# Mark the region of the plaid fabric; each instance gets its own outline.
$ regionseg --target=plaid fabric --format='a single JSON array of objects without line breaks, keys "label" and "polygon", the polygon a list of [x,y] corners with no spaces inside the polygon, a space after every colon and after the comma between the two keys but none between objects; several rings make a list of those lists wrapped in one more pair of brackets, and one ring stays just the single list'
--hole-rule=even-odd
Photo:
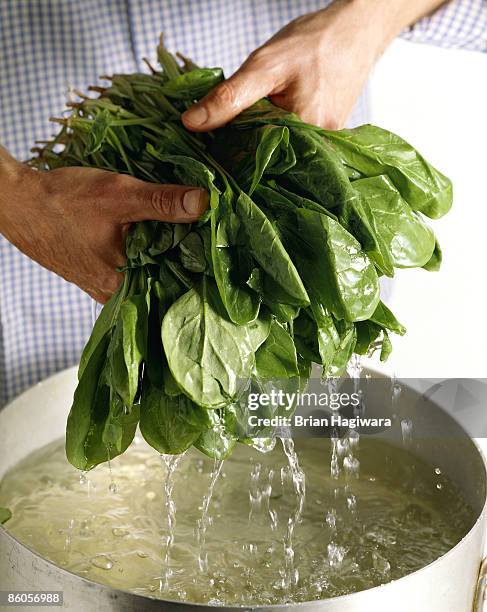
[{"label": "plaid fabric", "polygon": [[411,41],[432,44],[448,48],[466,49],[483,52],[487,52],[487,0],[464,0],[459,2],[449,2],[442,6],[432,15],[423,19],[403,33],[404,38]]},{"label": "plaid fabric", "polygon": [[[70,88],[84,89],[95,82],[99,74],[145,70],[139,59],[144,56],[153,59],[159,32],[165,31],[168,48],[181,51],[203,65],[220,65],[230,75],[252,50],[261,44],[287,22],[300,15],[327,6],[325,0],[82,0],[0,0],[0,142],[19,159],[26,159],[35,140],[49,137],[54,130],[47,118],[62,113]],[[75,287],[31,261],[0,236],[0,406],[24,389],[54,372],[76,363],[92,326],[92,306],[90,298]],[[458,0],[406,33],[412,40],[485,50],[487,15],[486,2],[479,0]],[[351,120],[352,124],[363,123],[367,113],[366,100],[363,96]]]}]

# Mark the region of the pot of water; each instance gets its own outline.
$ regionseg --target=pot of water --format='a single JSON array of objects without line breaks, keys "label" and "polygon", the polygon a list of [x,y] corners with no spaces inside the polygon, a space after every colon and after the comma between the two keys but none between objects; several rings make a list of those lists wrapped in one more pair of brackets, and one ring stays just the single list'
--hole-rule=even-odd
[{"label": "pot of water", "polygon": [[[15,498],[14,517],[0,528],[0,591],[62,591],[64,608],[75,611],[99,610],[116,612],[189,610],[202,608],[344,612],[390,612],[481,612],[487,572],[482,562],[487,521],[486,497],[487,485],[486,465],[478,446],[441,407],[412,389],[404,388],[391,416],[393,426],[377,433],[374,440],[360,440],[360,479],[354,472],[353,456],[341,464],[346,473],[330,479],[330,439],[296,439],[297,455],[305,469],[307,490],[304,507],[300,507],[300,468],[296,463],[293,444],[285,441],[280,455],[290,461],[279,477],[276,450],[265,454],[243,447],[227,465],[204,463],[201,456],[188,454],[179,467],[165,456],[160,479],[151,480],[159,457],[141,442],[124,464],[81,475],[66,471],[56,480],[66,419],[77,376],[72,368],[42,382],[12,402],[0,415],[0,507]],[[97,522],[98,535],[107,526],[114,542],[111,549],[97,550],[102,540],[89,537]],[[159,522],[177,508],[177,525],[170,539]],[[404,450],[404,423],[413,423],[421,435],[412,438]],[[391,399],[378,396],[375,401],[383,415]],[[41,462],[52,467],[52,474],[39,471]],[[165,567],[156,577],[152,562]],[[221,493],[208,493],[208,482]],[[62,529],[51,527],[63,517]],[[153,516],[149,504],[159,503]],[[143,570],[134,569],[136,557]],[[41,495],[33,502],[35,489]],[[389,528],[396,521],[396,532]]]}]

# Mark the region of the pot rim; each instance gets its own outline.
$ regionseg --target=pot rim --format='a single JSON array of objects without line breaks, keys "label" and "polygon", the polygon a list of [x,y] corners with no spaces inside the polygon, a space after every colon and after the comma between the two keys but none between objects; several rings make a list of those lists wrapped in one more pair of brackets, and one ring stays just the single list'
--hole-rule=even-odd
[{"label": "pot rim", "polygon": [[[68,575],[89,585],[97,585],[108,593],[122,593],[132,599],[142,601],[148,600],[155,603],[160,602],[162,606],[167,603],[183,607],[187,606],[204,608],[236,610],[284,610],[292,606],[299,605],[300,608],[312,607],[324,603],[339,603],[354,597],[367,593],[373,594],[382,592],[386,589],[390,588],[400,581],[411,578],[431,569],[451,556],[470,539],[474,537],[474,533],[482,522],[487,522],[487,493],[486,493],[483,506],[476,520],[464,537],[452,548],[429,564],[399,578],[377,586],[347,594],[329,598],[279,604],[265,604],[247,605],[206,603],[157,598],[138,594],[128,590],[114,588],[104,583],[85,578],[56,564],[21,542],[7,530],[6,525],[0,524],[0,536],[7,536],[22,548],[27,549],[31,554],[42,562],[53,566],[62,574]],[[474,446],[481,458],[484,470],[484,476],[487,484],[487,456],[476,438],[472,438],[465,433]],[[33,388],[46,385],[52,379],[75,368],[68,368],[41,381],[12,400],[5,408],[9,408],[15,401]],[[368,368],[372,374],[382,374],[372,369]]]}]

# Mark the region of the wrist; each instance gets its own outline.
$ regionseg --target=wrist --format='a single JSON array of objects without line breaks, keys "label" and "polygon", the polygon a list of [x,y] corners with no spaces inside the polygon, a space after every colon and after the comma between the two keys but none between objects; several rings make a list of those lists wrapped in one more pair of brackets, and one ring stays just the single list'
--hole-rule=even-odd
[{"label": "wrist", "polygon": [[356,13],[356,17],[363,27],[374,33],[374,50],[377,59],[400,33],[406,28],[444,4],[445,0],[345,0],[351,10]]}]

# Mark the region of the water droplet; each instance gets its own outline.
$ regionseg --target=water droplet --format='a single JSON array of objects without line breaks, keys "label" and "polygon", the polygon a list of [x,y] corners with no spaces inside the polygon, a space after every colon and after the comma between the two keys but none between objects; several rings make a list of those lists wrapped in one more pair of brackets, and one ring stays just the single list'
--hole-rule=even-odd
[{"label": "water droplet", "polygon": [[113,529],[112,527],[112,532],[115,537],[123,537],[129,534],[129,531],[125,529],[121,528],[118,528],[114,527]]},{"label": "water droplet", "polygon": [[436,469],[435,467],[435,474],[437,475],[441,475],[442,473],[441,469],[437,467]]}]

